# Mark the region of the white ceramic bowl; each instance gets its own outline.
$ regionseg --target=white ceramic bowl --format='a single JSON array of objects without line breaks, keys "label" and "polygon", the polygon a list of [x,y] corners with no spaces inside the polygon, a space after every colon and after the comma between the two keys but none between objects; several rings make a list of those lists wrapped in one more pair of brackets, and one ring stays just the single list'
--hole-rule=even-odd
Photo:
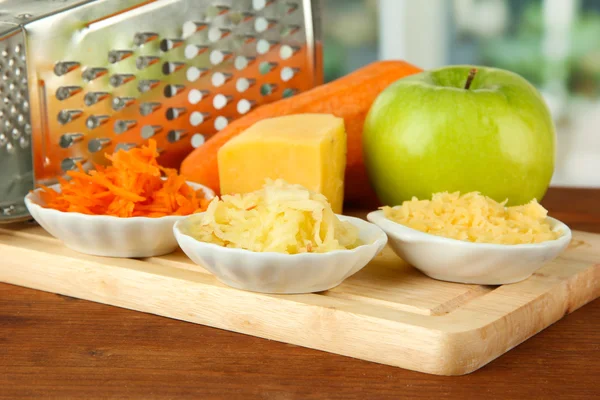
[{"label": "white ceramic bowl", "polygon": [[337,250],[325,253],[304,253],[292,255],[272,252],[255,252],[243,249],[227,248],[214,244],[199,241],[186,233],[188,225],[194,221],[191,217],[176,223],[173,229],[180,247],[192,261],[214,274],[221,282],[232,287],[255,292],[283,294],[312,293],[331,289],[366,266],[374,257],[382,251],[387,242],[387,237],[383,231],[375,225],[361,219],[338,215],[341,220],[349,222],[359,228],[359,238],[364,244],[352,250]]},{"label": "white ceramic bowl", "polygon": [[379,210],[368,214],[367,219],[380,227],[387,233],[391,247],[399,257],[432,278],[452,282],[488,285],[497,285],[513,283],[526,279],[543,265],[557,257],[568,246],[572,235],[570,230],[564,223],[552,218],[547,218],[553,230],[563,231],[558,239],[540,243],[511,245],[476,243],[441,237],[412,229],[389,219],[384,216],[383,211]]},{"label": "white ceramic bowl", "polygon": [[[63,242],[68,248],[86,254],[110,257],[141,258],[167,254],[174,251],[178,246],[172,230],[174,224],[178,221],[186,218],[186,216],[168,216],[155,218],[143,217],[120,218],[112,216],[90,215],[74,212],[66,212],[45,208],[40,205],[42,200],[38,194],[41,189],[37,189],[25,197],[25,203],[32,217],[50,234]],[[212,190],[202,185],[191,182],[186,182],[196,190],[202,189],[207,199],[213,198],[215,194]],[[60,185],[56,184],[49,187],[59,191]]]}]

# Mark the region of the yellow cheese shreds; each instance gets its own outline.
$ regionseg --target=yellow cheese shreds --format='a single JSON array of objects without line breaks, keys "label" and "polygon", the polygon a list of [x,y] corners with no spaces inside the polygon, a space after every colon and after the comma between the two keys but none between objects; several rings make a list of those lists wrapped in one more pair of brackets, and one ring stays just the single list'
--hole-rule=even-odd
[{"label": "yellow cheese shreds", "polygon": [[461,196],[459,192],[451,193],[444,192],[434,194],[431,200],[420,200],[416,198],[403,202],[401,206],[391,207],[382,207],[385,216],[390,220],[420,231],[439,236],[471,242],[503,244],[526,244],[537,243],[556,239],[562,234],[552,230],[546,219],[548,211],[534,199],[529,203],[521,206],[505,207],[506,202],[499,203],[476,192],[467,193]]},{"label": "yellow cheese shreds", "polygon": [[289,184],[280,179],[275,181],[267,180],[265,185],[259,190],[245,194],[225,195],[221,198],[215,197],[208,206],[206,212],[192,216],[186,233],[200,241],[232,248],[239,248],[257,252],[275,252],[293,254],[309,252],[322,253],[334,250],[354,248],[359,245],[358,229],[348,222],[340,221],[334,213],[325,196],[308,190],[302,186]]}]

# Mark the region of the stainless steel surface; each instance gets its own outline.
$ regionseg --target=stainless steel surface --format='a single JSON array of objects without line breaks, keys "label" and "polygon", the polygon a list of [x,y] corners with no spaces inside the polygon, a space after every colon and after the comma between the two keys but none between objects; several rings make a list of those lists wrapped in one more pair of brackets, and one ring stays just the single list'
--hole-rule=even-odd
[{"label": "stainless steel surface", "polygon": [[151,137],[158,141],[162,164],[176,168],[182,158],[236,118],[263,104],[307,90],[322,82],[320,51],[320,1],[293,0],[0,0],[0,96],[0,223],[28,217],[21,198],[37,183],[50,184],[79,162],[87,169],[94,163],[105,163],[104,153],[135,147]]},{"label": "stainless steel surface", "polygon": [[0,42],[0,177],[0,222],[19,220],[28,218],[28,214],[23,202],[23,198],[33,187],[31,140],[32,129],[29,113],[30,108],[25,57],[25,38],[22,30],[17,26],[12,26],[6,23],[0,23],[0,28],[3,32]]}]

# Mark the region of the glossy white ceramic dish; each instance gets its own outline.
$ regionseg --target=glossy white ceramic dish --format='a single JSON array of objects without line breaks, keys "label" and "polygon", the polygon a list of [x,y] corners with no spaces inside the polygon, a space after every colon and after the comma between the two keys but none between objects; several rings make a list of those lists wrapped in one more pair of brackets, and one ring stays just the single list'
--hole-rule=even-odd
[{"label": "glossy white ceramic dish", "polygon": [[187,234],[188,228],[193,221],[193,216],[177,222],[173,229],[180,247],[192,261],[214,274],[222,283],[235,288],[257,292],[277,294],[290,294],[319,292],[333,288],[364,267],[383,250],[387,242],[387,235],[378,227],[362,219],[339,215],[340,220],[349,222],[359,228],[359,237],[363,245],[351,250],[340,250],[324,253],[287,254],[270,252],[255,252],[242,249],[228,248],[200,241]]},{"label": "glossy white ceramic dish", "polygon": [[[32,217],[50,234],[63,242],[65,246],[78,252],[93,255],[110,257],[139,258],[163,255],[174,251],[178,246],[173,233],[173,227],[176,222],[186,218],[186,216],[169,216],[156,218],[140,217],[122,218],[111,216],[88,215],[74,212],[64,212],[42,207],[39,194],[40,188],[25,196],[25,203]],[[211,189],[199,184],[188,182],[188,184],[196,190],[202,189],[207,199],[213,198],[215,194]],[[49,187],[59,191],[60,185],[56,184]]]},{"label": "glossy white ceramic dish", "polygon": [[547,218],[553,229],[563,232],[559,239],[536,244],[528,244],[510,245],[475,243],[446,238],[421,232],[410,228],[386,218],[381,210],[368,213],[367,219],[381,228],[388,235],[390,246],[398,256],[425,274],[435,279],[461,283],[489,285],[497,285],[515,283],[528,278],[539,268],[559,255],[568,246],[572,236],[571,231],[564,223],[552,218]]}]

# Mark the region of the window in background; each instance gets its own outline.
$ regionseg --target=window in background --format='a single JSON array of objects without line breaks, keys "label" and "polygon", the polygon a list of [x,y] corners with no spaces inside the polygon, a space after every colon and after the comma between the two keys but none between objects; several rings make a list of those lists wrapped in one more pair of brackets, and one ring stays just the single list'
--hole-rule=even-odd
[{"label": "window in background", "polygon": [[557,127],[557,161],[553,185],[600,187],[600,130],[600,0],[378,0],[327,0],[323,2],[324,51],[325,79],[329,81],[356,69],[377,59],[404,59],[425,69],[450,64],[478,64],[494,66],[511,70],[524,76],[538,87],[549,105]]},{"label": "window in background", "polygon": [[540,89],[550,108],[557,126],[557,162],[553,185],[591,186],[600,187],[600,139],[600,0],[454,0],[450,11],[453,40],[449,43],[448,64],[474,63],[499,67],[519,73]]},{"label": "window in background", "polygon": [[323,32],[325,49],[324,54],[324,75],[325,81],[331,81],[376,60],[378,56],[378,2],[374,0],[326,0],[321,2],[323,6]]}]

